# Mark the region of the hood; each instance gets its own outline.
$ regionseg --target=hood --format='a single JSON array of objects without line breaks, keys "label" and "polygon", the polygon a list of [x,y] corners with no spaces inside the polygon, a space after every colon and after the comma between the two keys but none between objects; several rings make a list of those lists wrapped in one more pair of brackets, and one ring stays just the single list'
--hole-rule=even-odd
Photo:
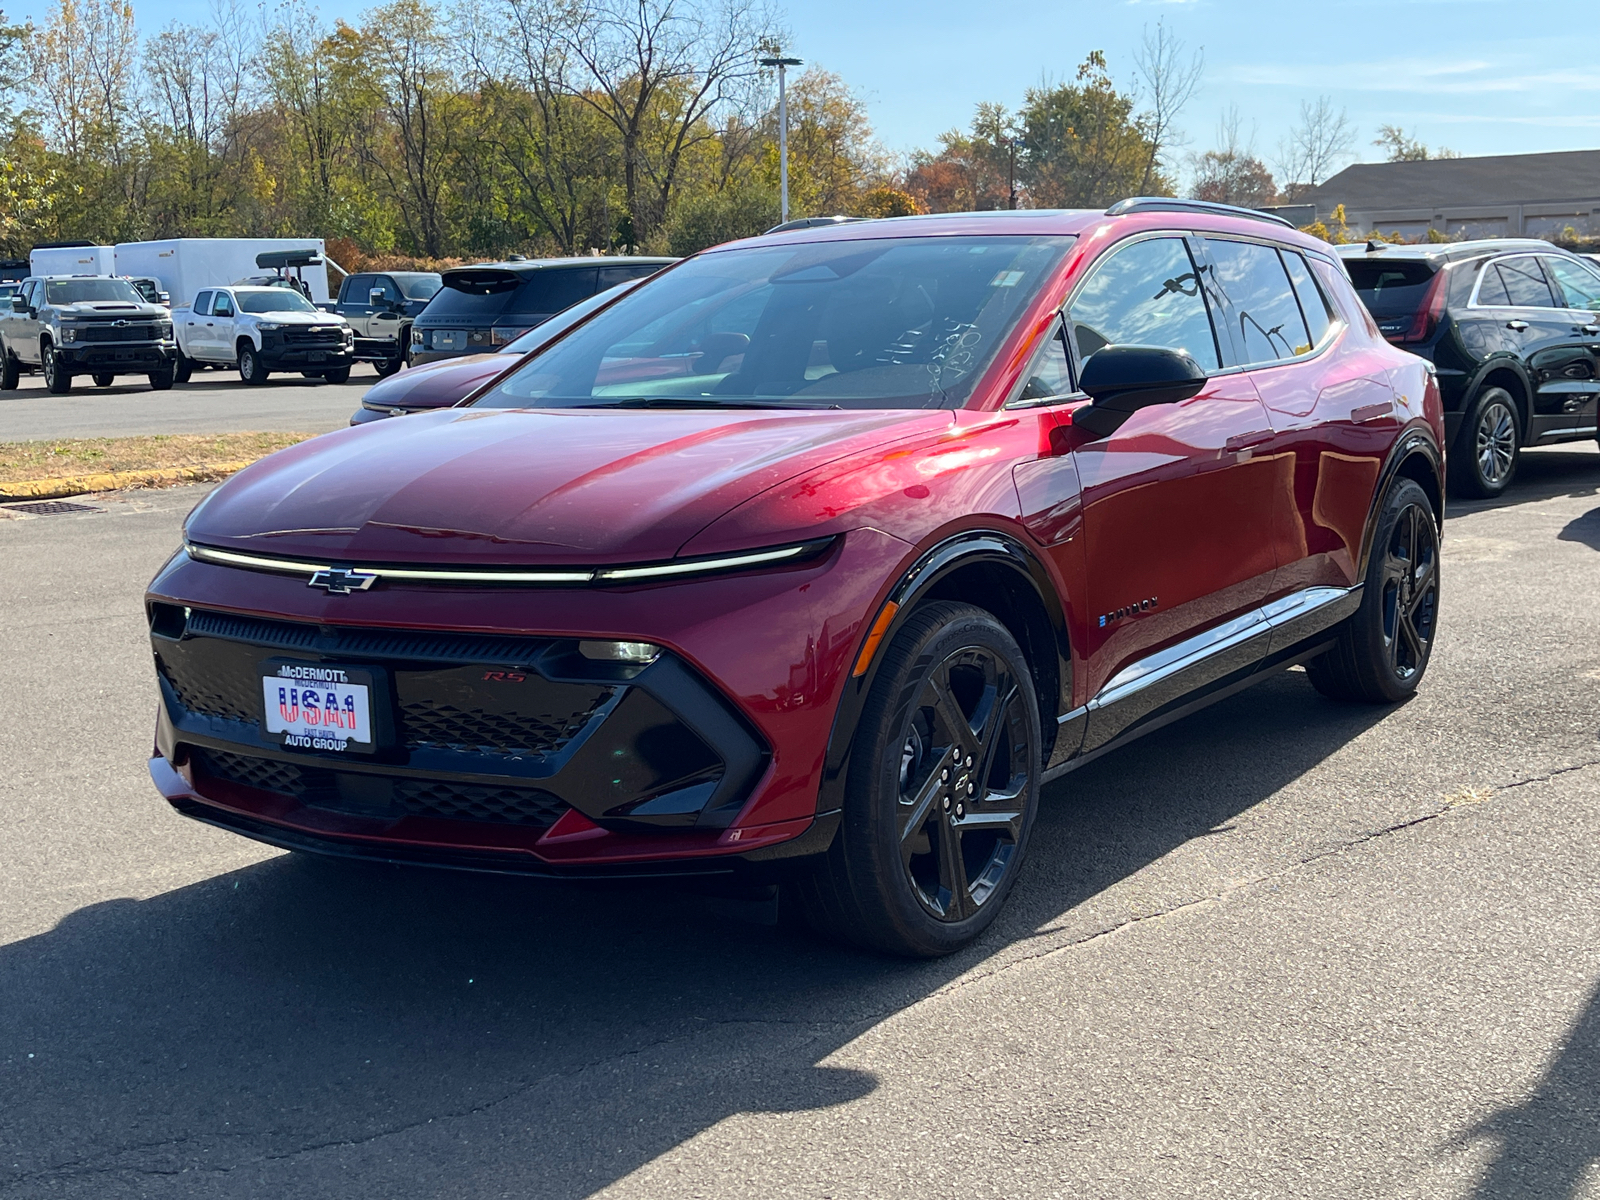
[{"label": "hood", "polygon": [[49,307],[62,316],[109,316],[131,318],[157,317],[166,318],[169,311],[160,305],[140,304],[124,301],[84,301],[66,304],[52,303]]},{"label": "hood", "polygon": [[186,534],[196,542],[254,553],[364,563],[460,565],[610,564],[666,559],[715,518],[784,480],[870,446],[949,426],[954,414],[945,410],[780,412],[776,411],[498,410],[465,409],[373,422],[317,438],[263,459],[219,487],[191,516]]},{"label": "hood", "polygon": [[240,314],[257,320],[288,325],[333,325],[342,326],[347,324],[341,315],[320,311],[313,313],[289,310],[256,313],[254,312]]},{"label": "hood", "polygon": [[374,385],[363,397],[363,401],[376,405],[415,408],[441,408],[455,404],[477,386],[521,361],[521,355],[489,353],[462,356],[408,368]]}]

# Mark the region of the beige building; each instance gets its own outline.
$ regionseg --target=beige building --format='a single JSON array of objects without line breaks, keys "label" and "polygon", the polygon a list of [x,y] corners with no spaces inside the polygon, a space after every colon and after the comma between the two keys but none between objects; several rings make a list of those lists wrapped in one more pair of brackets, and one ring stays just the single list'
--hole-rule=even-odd
[{"label": "beige building", "polygon": [[1555,239],[1569,226],[1582,236],[1600,236],[1600,149],[1562,152],[1351,165],[1299,199],[1315,206],[1317,218],[1326,221],[1341,203],[1349,226],[1400,234],[1413,241],[1425,237],[1430,229],[1456,238],[1525,236]]}]

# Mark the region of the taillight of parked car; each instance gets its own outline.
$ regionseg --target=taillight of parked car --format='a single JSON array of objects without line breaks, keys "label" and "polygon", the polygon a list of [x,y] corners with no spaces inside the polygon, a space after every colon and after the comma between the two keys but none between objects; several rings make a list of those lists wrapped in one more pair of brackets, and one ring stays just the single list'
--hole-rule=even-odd
[{"label": "taillight of parked car", "polygon": [[1447,290],[1446,283],[1448,272],[1447,267],[1436,272],[1409,328],[1403,335],[1388,339],[1399,344],[1426,342],[1434,334],[1444,313]]}]

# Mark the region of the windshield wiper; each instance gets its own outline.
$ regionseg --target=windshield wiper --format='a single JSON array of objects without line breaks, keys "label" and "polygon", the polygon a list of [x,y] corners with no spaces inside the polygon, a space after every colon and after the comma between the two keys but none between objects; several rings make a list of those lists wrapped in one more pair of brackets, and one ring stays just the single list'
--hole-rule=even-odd
[{"label": "windshield wiper", "polygon": [[818,404],[775,402],[747,400],[731,400],[725,401],[707,398],[641,397],[629,397],[615,400],[569,406],[588,409],[603,408],[643,408],[666,409],[680,408],[697,409],[740,409],[837,410],[842,407],[837,404]]}]

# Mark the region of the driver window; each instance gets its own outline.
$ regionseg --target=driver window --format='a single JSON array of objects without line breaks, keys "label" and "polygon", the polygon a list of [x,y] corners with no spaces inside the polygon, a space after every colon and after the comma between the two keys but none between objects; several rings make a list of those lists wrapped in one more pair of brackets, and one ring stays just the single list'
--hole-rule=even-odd
[{"label": "driver window", "polygon": [[226,292],[217,292],[212,313],[219,316],[233,316],[234,312],[231,297]]},{"label": "driver window", "polygon": [[1600,274],[1583,264],[1572,260],[1551,256],[1543,259],[1544,264],[1554,279],[1568,309],[1593,312],[1600,311]]},{"label": "driver window", "polygon": [[1085,359],[1104,346],[1123,344],[1155,346],[1186,351],[1208,370],[1219,369],[1220,360],[1197,269],[1183,240],[1177,236],[1143,240],[1114,251],[1102,262],[1072,302],[1070,319],[1080,353]]}]

